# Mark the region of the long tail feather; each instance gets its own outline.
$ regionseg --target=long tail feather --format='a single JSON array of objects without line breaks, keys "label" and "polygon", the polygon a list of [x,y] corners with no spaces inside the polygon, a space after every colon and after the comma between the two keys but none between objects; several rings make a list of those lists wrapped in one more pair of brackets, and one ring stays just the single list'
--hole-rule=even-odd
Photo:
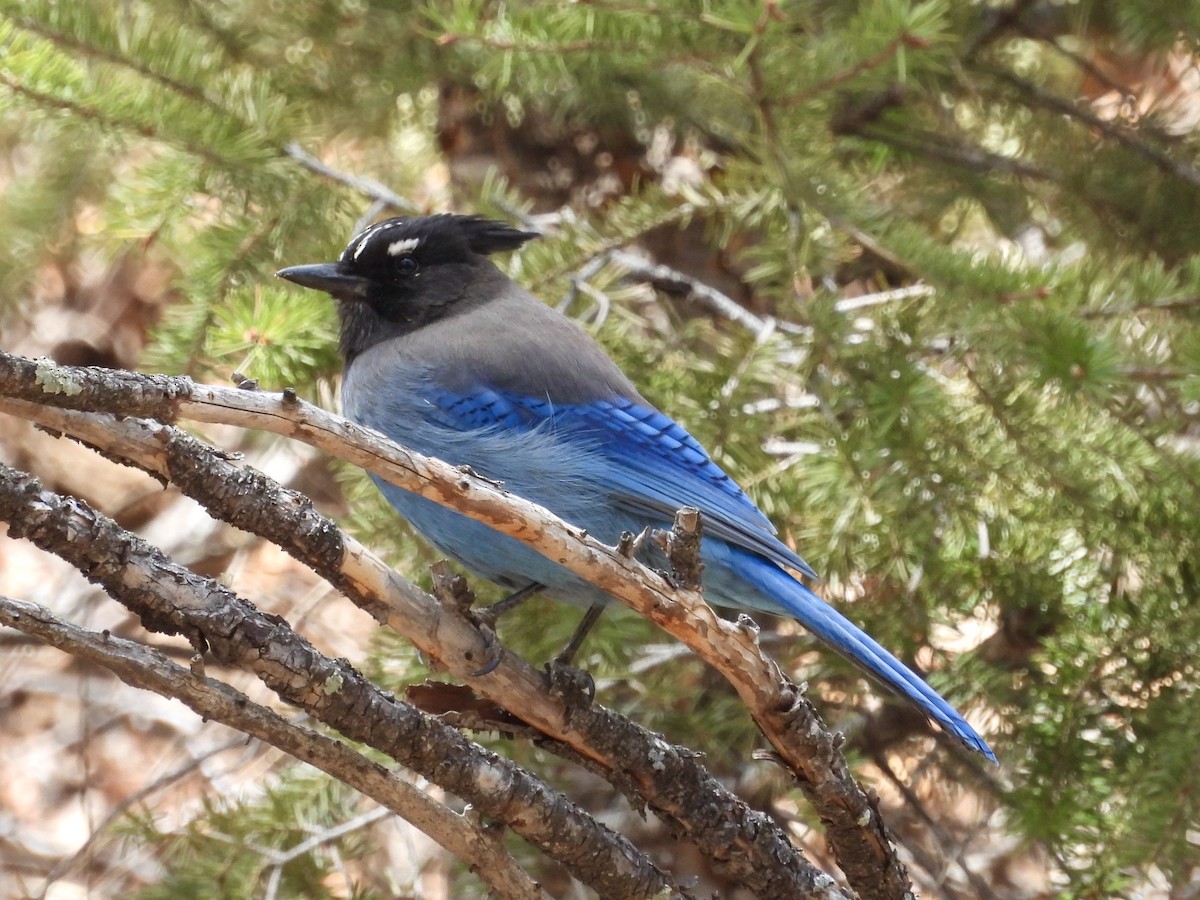
[{"label": "long tail feather", "polygon": [[735,567],[741,579],[796,619],[809,631],[837,651],[845,658],[920,710],[929,718],[968,747],[995,763],[997,759],[989,746],[961,715],[920,677],[840,613],[787,573],[768,561],[749,553],[734,551],[739,558]]}]

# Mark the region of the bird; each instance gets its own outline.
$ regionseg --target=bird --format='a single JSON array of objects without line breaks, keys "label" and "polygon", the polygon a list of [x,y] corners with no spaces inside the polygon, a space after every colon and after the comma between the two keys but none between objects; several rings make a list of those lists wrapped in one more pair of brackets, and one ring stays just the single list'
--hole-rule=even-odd
[{"label": "bird", "polygon": [[[331,295],[337,302],[340,354],[343,360],[342,407],[346,417],[416,451],[472,470],[609,544],[648,528],[669,528],[678,508],[697,507],[703,521],[701,586],[706,599],[717,606],[786,615],[974,751],[995,762],[994,752],[965,719],[919,676],[804,584],[797,575],[816,578],[814,570],[779,538],[770,520],[688,431],[645,399],[597,342],[567,316],[542,302],[501,271],[490,256],[519,247],[539,234],[478,216],[440,214],[383,219],[356,234],[335,262],[293,266],[277,271],[278,278]],[[602,590],[516,539],[449,508],[375,478],[386,499],[432,546],[467,569],[521,596],[533,592],[599,609],[613,599]]]}]

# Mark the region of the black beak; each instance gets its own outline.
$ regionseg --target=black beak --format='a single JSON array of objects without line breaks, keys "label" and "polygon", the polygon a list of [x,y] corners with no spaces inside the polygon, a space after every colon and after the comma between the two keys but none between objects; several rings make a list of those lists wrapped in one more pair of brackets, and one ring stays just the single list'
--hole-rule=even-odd
[{"label": "black beak", "polygon": [[326,292],[341,300],[357,299],[365,297],[370,283],[369,279],[344,273],[333,262],[289,267],[276,272],[276,276],[304,287]]}]

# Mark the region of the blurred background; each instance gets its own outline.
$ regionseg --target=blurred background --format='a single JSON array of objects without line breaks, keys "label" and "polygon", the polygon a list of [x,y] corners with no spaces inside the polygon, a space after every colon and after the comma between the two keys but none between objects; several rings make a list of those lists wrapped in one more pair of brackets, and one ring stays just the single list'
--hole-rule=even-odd
[{"label": "blurred background", "polygon": [[[700,438],[824,578],[820,592],[921,672],[989,738],[1002,763],[992,769],[938,742],[923,723],[786,621],[760,616],[765,645],[841,732],[860,778],[877,791],[915,883],[928,898],[1200,897],[1200,708],[1195,660],[1200,616],[1200,5],[1162,0],[994,3],[617,0],[562,2],[73,2],[0,0],[0,349],[66,363],[169,372],[227,385],[236,373],[336,408],[335,313],[328,299],[276,281],[278,267],[334,259],[357,227],[389,214],[478,211],[546,235],[499,263],[594,334],[651,399]],[[15,634],[0,631],[0,894],[55,897],[475,897],[484,889],[465,868],[346,789],[268,749]],[[394,691],[423,678],[423,661],[278,549],[220,524],[152,479],[0,415],[0,459],[92,503],[196,571],[219,578]],[[750,756],[763,743],[726,684],[632,614],[611,610],[578,660],[596,676],[600,701],[701,752],[715,775],[785,824],[819,864],[832,871],[816,818],[777,768]],[[432,560],[359,473],[274,437],[208,427],[200,434],[299,491],[417,581]],[[66,566],[23,542],[0,537],[0,594],[42,603],[81,625],[142,639],[186,661],[187,644],[143,632],[132,617]],[[743,896],[593,777],[525,745],[493,741],[712,894]],[[503,623],[504,642],[537,663],[559,650],[579,615],[538,600]],[[512,849],[556,897],[586,896],[562,873],[518,845]],[[323,834],[315,850],[283,863],[269,854]],[[269,703],[240,673],[212,671]]]}]

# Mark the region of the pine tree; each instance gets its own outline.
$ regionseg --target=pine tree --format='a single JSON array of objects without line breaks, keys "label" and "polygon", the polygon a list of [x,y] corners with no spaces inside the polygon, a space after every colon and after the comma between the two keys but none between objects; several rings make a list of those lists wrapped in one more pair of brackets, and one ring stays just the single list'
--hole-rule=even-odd
[{"label": "pine tree", "polygon": [[[58,282],[66,294],[97,270],[159,272],[164,283],[136,367],[227,383],[235,372],[330,406],[337,369],[333,308],[270,277],[279,266],[332,258],[358,225],[386,214],[457,209],[518,221],[546,234],[507,261],[512,276],[587,325],[652,401],[689,427],[824,577],[822,592],[983,725],[1003,764],[992,772],[950,753],[931,762],[928,729],[783,620],[763,642],[846,736],[859,773],[883,793],[915,879],[932,896],[983,896],[1013,896],[996,872],[1016,841],[1041,865],[1045,895],[1132,896],[1152,883],[1194,887],[1200,808],[1194,737],[1200,731],[1194,651],[1200,636],[1200,255],[1199,5],[1153,0],[992,5],[906,0],[852,4],[592,0],[569,4],[439,0],[374,7],[360,2],[98,4],[3,0],[0,22],[0,335],[34,316]],[[780,775],[744,776],[759,735],[732,693],[699,662],[673,653],[650,624],[617,611],[592,636],[585,658],[605,703],[705,754],[708,767],[802,831],[808,814]],[[206,827],[243,841],[286,822],[295,773],[285,770],[269,798],[201,810],[145,894],[213,897],[209,872],[221,863]],[[345,526],[415,577],[434,559],[402,531],[359,471],[338,471]],[[532,660],[553,655],[575,623],[548,604],[505,623],[504,641]],[[370,674],[395,692],[427,674],[410,650],[381,635],[371,649]],[[560,784],[580,784],[572,766],[516,741],[491,744]],[[294,895],[321,896],[325,862],[289,870]],[[250,851],[240,848],[241,892],[261,893]],[[348,815],[340,797],[305,810],[328,825]],[[129,826],[144,841],[163,840],[161,825],[144,816]],[[481,890],[467,873],[455,874],[458,896]],[[976,820],[950,808],[961,796],[977,803]]]}]

